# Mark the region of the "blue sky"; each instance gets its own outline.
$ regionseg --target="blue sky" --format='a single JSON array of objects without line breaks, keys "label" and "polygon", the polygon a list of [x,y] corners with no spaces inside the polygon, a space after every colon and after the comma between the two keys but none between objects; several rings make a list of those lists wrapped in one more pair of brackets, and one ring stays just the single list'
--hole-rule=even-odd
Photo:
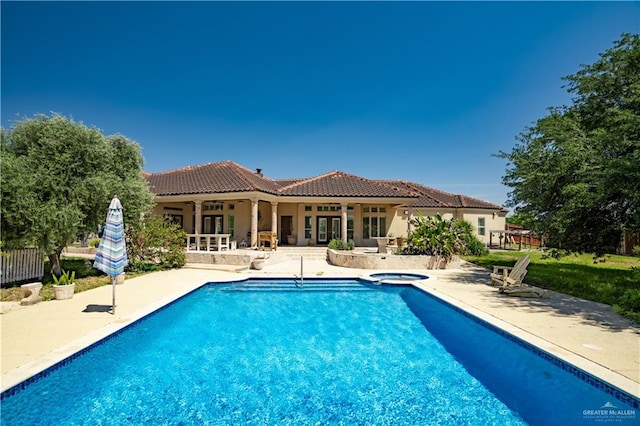
[{"label": "blue sky", "polygon": [[581,64],[591,64],[625,32],[638,32],[640,25],[640,2],[66,2],[2,2],[1,122],[6,129],[17,119],[39,113],[56,112],[101,129],[106,134],[121,133],[142,145],[146,171],[157,172],[203,163],[230,160],[252,169],[260,167],[271,178],[307,177],[338,170],[373,179],[402,179],[503,205],[509,189],[500,184],[507,163],[491,154],[511,150],[523,129],[545,114],[548,107],[571,103],[561,77],[577,72]]}]

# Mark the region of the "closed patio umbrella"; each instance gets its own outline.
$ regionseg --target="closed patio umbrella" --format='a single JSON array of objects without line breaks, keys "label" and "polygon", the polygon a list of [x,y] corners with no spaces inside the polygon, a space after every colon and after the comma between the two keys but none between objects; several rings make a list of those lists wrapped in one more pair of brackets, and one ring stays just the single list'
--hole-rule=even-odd
[{"label": "closed patio umbrella", "polygon": [[124,269],[128,262],[127,258],[123,219],[122,208],[122,204],[115,194],[108,209],[105,227],[95,256],[93,267],[102,271],[112,277],[112,314],[115,314],[115,289],[117,276],[123,273]]}]

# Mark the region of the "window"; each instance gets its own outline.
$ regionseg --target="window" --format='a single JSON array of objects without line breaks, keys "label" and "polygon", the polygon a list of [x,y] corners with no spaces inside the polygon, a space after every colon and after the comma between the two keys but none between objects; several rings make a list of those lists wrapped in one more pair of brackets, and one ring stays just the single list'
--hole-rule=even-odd
[{"label": "window", "polygon": [[310,216],[305,216],[305,231],[304,238],[309,239],[313,238],[312,237],[312,217]]},{"label": "window", "polygon": [[480,236],[484,236],[486,231],[485,230],[485,218],[483,217],[479,217],[477,222],[478,226],[477,225],[478,231],[478,235]]},{"label": "window", "polygon": [[318,205],[317,207],[317,211],[320,212],[333,212],[340,211],[340,205],[330,204],[332,205]]},{"label": "window", "polygon": [[216,203],[214,204],[205,204],[202,206],[202,210],[205,211],[222,211],[224,206],[224,204],[220,203]]},{"label": "window", "polygon": [[304,208],[305,211],[310,211],[308,212],[312,211],[312,206],[308,205],[305,205]]},{"label": "window", "polygon": [[368,239],[378,237],[386,236],[386,207],[378,206],[367,206],[363,208],[363,239]]},{"label": "window", "polygon": [[234,236],[234,222],[235,220],[234,215],[228,215],[228,232],[231,236],[232,239]]},{"label": "window", "polygon": [[366,206],[368,207],[363,207],[363,213],[386,213],[386,207],[378,206]]},{"label": "window", "polygon": [[347,241],[354,240],[354,223],[355,221],[354,216],[347,216]]}]

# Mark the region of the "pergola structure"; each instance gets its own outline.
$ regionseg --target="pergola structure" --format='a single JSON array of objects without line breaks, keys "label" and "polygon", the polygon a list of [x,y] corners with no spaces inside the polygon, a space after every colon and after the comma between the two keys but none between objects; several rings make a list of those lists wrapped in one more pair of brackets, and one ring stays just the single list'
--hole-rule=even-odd
[{"label": "pergola structure", "polygon": [[515,244],[517,236],[518,250],[522,250],[523,244],[525,247],[529,244],[529,248],[533,248],[533,240],[538,238],[529,230],[521,229],[516,229],[506,230],[502,230],[491,230],[489,234],[489,247],[493,247],[493,238],[494,234],[498,234],[499,241],[498,242],[498,247],[501,248],[506,249],[507,244]]}]

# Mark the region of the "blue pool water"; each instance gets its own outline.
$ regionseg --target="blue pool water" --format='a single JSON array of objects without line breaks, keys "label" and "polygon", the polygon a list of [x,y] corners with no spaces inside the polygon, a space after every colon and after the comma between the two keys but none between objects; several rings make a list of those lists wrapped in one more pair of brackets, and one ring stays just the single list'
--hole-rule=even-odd
[{"label": "blue pool water", "polygon": [[407,286],[374,286],[358,280],[305,280],[303,284],[289,280],[252,280],[229,284],[207,285],[49,372],[20,390],[10,390],[2,394],[2,424],[373,424],[377,425],[478,424],[597,424],[604,415],[590,412],[613,405],[617,424],[637,422],[637,399],[579,380],[569,367],[562,368],[526,348],[421,291]]}]

